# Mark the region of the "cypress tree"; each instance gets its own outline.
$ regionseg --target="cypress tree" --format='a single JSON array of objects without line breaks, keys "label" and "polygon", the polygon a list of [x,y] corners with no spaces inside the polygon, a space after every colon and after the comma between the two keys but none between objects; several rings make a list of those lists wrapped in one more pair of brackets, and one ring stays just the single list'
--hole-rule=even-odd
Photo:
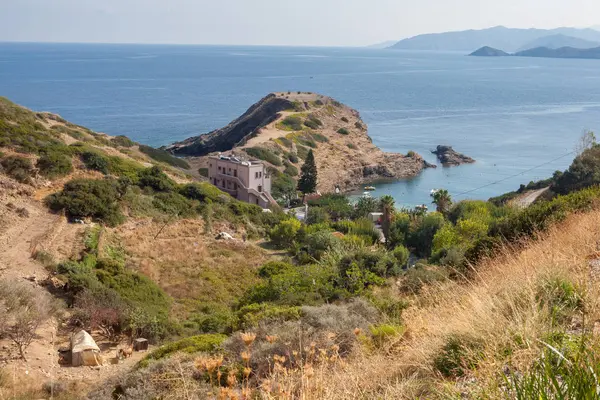
[{"label": "cypress tree", "polygon": [[317,184],[317,169],[316,164],[314,159],[314,155],[312,150],[310,150],[302,167],[301,168],[301,174],[300,178],[298,182],[298,190],[302,192],[304,195],[316,192]]}]

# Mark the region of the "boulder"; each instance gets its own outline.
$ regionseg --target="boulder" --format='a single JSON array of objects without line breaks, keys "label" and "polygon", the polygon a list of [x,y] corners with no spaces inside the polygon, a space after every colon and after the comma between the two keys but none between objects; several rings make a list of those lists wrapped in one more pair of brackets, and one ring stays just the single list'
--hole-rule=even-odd
[{"label": "boulder", "polygon": [[436,154],[437,157],[444,166],[456,166],[467,163],[474,163],[475,160],[463,154],[456,152],[451,146],[443,145],[438,145],[436,150],[432,151],[433,154]]}]

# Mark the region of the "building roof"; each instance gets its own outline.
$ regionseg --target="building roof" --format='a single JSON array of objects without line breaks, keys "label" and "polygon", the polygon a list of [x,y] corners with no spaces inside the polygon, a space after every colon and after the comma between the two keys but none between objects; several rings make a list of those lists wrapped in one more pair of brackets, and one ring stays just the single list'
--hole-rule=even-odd
[{"label": "building roof", "polygon": [[226,155],[218,155],[216,156],[209,156],[209,158],[213,159],[226,161],[242,165],[263,165],[263,162],[261,160],[253,159],[247,159],[239,156],[231,155],[230,156]]}]

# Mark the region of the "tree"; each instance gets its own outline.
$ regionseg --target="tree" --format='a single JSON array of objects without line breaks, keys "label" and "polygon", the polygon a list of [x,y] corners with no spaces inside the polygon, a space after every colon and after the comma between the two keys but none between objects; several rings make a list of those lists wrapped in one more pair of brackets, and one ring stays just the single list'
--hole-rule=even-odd
[{"label": "tree", "polygon": [[316,192],[317,184],[317,169],[316,164],[314,159],[314,155],[312,150],[310,150],[301,169],[301,174],[300,178],[298,182],[298,190],[302,192],[304,195]]},{"label": "tree", "polygon": [[377,201],[373,198],[369,196],[362,196],[356,204],[354,214],[355,219],[362,218],[366,218],[370,212],[374,212],[377,208]]},{"label": "tree", "polygon": [[0,283],[0,336],[8,337],[17,347],[22,360],[26,360],[25,351],[35,337],[36,332],[41,325],[54,314],[55,309],[51,300],[47,294],[43,292],[36,293],[31,287],[15,282],[4,281]]},{"label": "tree", "polygon": [[575,150],[578,156],[582,154],[584,151],[593,147],[597,145],[595,134],[591,131],[588,130],[584,131],[577,144]]},{"label": "tree", "polygon": [[380,204],[383,215],[382,218],[382,229],[387,242],[390,235],[390,229],[395,211],[394,208],[395,201],[393,197],[389,195],[385,195],[380,198]]},{"label": "tree", "polygon": [[439,189],[432,192],[431,195],[433,199],[432,204],[436,204],[438,212],[446,216],[448,212],[452,203],[451,197],[449,193],[446,189]]}]

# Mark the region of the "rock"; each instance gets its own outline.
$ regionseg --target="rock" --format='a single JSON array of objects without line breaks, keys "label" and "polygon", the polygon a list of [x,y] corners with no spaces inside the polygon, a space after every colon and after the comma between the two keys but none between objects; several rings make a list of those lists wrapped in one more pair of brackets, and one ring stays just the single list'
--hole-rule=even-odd
[{"label": "rock", "polygon": [[444,145],[438,145],[435,151],[431,151],[434,155],[435,153],[437,157],[444,166],[456,166],[467,163],[474,163],[475,160],[467,156],[457,152],[450,146]]},{"label": "rock", "polygon": [[216,237],[217,240],[233,240],[234,238],[229,234],[225,232],[220,232]]}]

